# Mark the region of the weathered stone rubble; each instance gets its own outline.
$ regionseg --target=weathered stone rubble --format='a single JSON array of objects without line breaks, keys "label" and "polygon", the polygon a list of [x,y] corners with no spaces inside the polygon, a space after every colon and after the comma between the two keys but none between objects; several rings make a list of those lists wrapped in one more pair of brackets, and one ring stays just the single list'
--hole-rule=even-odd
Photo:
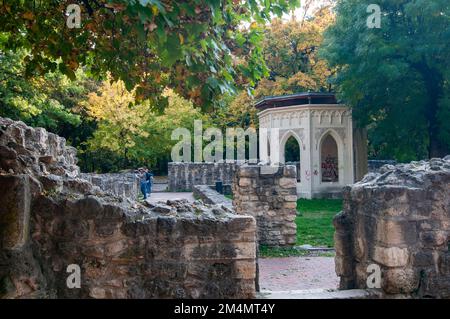
[{"label": "weathered stone rubble", "polygon": [[[74,148],[66,147],[63,139],[42,129],[33,129],[20,122],[0,118],[0,297],[7,298],[249,298],[255,295],[255,282],[256,226],[253,217],[234,215],[218,206],[206,205],[200,202],[192,204],[182,201],[143,205],[131,200],[106,194],[86,180],[79,179]],[[81,288],[69,289],[65,283],[69,275],[66,270],[71,263],[81,266]]]},{"label": "weathered stone rubble", "polygon": [[233,185],[233,203],[236,213],[241,214],[254,216],[257,222],[258,240],[259,244],[270,246],[289,246],[296,244],[296,227],[295,220],[297,212],[296,208],[297,194],[296,167],[287,165],[278,167],[249,165],[244,165],[237,168]]},{"label": "weathered stone rubble", "polygon": [[422,161],[394,166],[386,165],[381,168],[379,173],[370,173],[360,182],[346,188],[344,192],[344,211],[335,218],[336,273],[341,277],[341,289],[365,288],[368,275],[367,268],[371,263],[381,266],[382,275],[381,288],[385,294],[402,294],[414,297],[450,298],[450,155],[443,159],[432,159],[428,162]]}]

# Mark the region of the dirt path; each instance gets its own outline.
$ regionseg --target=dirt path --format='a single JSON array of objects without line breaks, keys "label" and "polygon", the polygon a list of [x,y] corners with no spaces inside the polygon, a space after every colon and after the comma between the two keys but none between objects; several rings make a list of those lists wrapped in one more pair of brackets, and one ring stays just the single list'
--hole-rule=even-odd
[{"label": "dirt path", "polygon": [[339,280],[335,272],[334,257],[288,257],[286,258],[263,258],[259,259],[259,280],[261,290],[285,291],[290,290],[315,289],[319,288],[330,289],[337,289]]}]

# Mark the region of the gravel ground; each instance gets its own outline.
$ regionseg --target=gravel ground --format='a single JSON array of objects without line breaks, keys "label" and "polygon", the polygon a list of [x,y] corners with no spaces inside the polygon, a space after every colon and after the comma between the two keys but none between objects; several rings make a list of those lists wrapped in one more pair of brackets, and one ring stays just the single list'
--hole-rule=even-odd
[{"label": "gravel ground", "polygon": [[335,272],[334,257],[287,257],[285,258],[263,258],[259,259],[259,281],[261,290],[284,291],[291,290],[314,289],[320,288],[325,289],[336,289],[339,283],[339,279]]}]

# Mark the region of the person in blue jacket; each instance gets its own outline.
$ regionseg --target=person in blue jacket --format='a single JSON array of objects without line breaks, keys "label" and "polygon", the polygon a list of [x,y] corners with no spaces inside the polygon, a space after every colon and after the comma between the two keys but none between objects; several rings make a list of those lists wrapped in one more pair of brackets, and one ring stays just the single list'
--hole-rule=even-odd
[{"label": "person in blue jacket", "polygon": [[149,190],[148,185],[146,170],[145,168],[139,168],[136,172],[136,177],[139,179],[140,183],[140,189],[143,195],[145,201],[147,199],[147,195]]},{"label": "person in blue jacket", "polygon": [[153,174],[150,170],[146,169],[145,170],[145,177],[147,185],[147,192],[149,197],[150,195],[152,190],[153,178],[154,175]]}]

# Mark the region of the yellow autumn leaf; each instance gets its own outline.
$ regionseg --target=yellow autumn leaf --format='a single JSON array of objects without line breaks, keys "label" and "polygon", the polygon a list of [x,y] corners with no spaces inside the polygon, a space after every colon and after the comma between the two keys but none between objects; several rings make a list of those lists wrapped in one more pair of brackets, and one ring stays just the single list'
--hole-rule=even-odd
[{"label": "yellow autumn leaf", "polygon": [[180,44],[184,44],[184,36],[182,34],[178,34],[180,42]]}]

